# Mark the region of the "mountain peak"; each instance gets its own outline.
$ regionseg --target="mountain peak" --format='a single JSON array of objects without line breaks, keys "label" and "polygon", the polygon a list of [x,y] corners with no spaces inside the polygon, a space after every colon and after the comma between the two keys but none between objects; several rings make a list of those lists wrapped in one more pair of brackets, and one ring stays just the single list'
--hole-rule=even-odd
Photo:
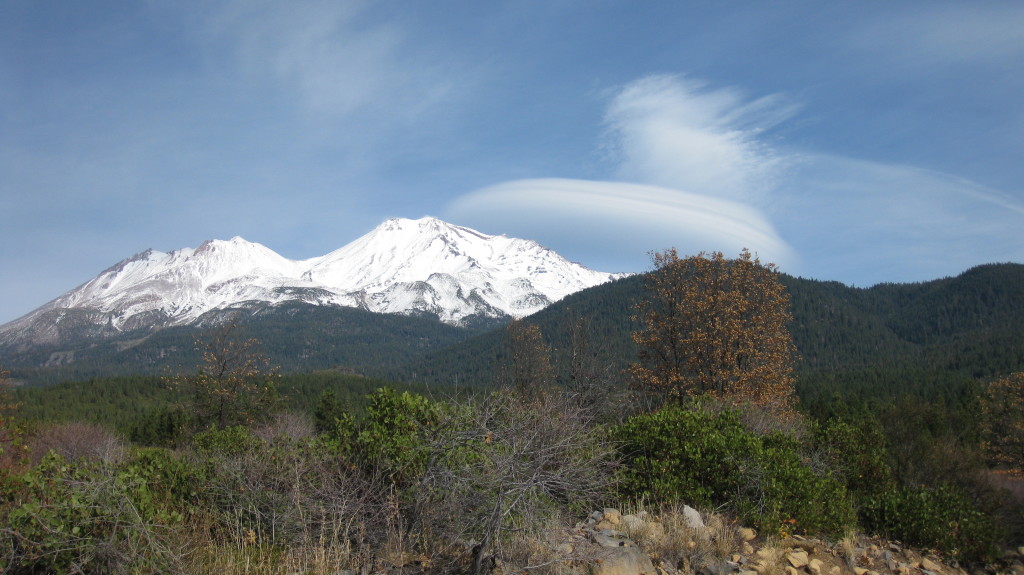
[{"label": "mountain peak", "polygon": [[207,240],[195,249],[185,248],[169,253],[148,250],[123,261],[25,317],[0,328],[0,344],[17,337],[18,325],[46,320],[45,310],[87,309],[107,331],[194,323],[210,311],[274,305],[297,300],[312,304],[357,307],[376,312],[426,314],[455,325],[473,317],[526,316],[576,291],[615,279],[617,275],[593,271],[569,261],[532,241],[489,235],[428,216],[417,219],[391,218],[351,243],[324,256],[302,261],[289,260],[266,247],[237,236],[227,240]]}]

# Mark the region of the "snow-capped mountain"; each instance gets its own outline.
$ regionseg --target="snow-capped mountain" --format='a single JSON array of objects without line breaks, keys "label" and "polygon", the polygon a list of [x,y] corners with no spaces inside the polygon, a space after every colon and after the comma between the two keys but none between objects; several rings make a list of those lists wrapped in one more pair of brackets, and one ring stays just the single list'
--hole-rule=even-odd
[{"label": "snow-capped mountain", "polygon": [[0,327],[0,344],[56,343],[69,333],[103,336],[138,329],[197,323],[203,315],[216,310],[262,307],[296,300],[312,304],[357,307],[376,312],[426,314],[455,325],[472,317],[526,316],[574,292],[615,279],[619,274],[597,272],[569,261],[532,241],[489,235],[428,217],[417,220],[390,219],[356,241],[326,255],[302,261],[286,259],[267,247],[236,237],[228,241],[210,240],[194,249],[186,248],[167,253],[148,250],[116,264],[88,282],[23,317]]}]

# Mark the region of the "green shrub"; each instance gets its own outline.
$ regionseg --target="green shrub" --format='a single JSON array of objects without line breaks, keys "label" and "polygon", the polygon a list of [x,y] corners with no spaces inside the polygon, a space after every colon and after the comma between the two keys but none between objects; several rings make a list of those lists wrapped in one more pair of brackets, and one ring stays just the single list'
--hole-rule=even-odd
[{"label": "green shrub", "polygon": [[136,508],[145,520],[161,524],[181,523],[185,515],[203,509],[205,496],[204,487],[206,476],[196,467],[163,448],[139,448],[134,450],[130,458],[120,465],[117,474],[117,480],[131,498]]},{"label": "green shrub", "polygon": [[888,462],[889,456],[884,435],[875,422],[863,419],[854,423],[837,419],[831,419],[823,423],[812,425],[811,435],[815,450],[830,470],[842,477],[848,490],[858,498],[862,495],[868,495],[896,486],[893,472]]},{"label": "green shrub", "polygon": [[900,487],[882,491],[867,499],[861,510],[862,523],[869,530],[913,545],[934,548],[955,558],[968,561],[987,561],[997,557],[1001,533],[990,515],[979,510],[962,489],[948,485],[936,487]]},{"label": "green shrub", "polygon": [[357,465],[374,474],[378,473],[399,485],[405,485],[422,474],[427,464],[430,452],[427,440],[442,419],[443,415],[451,409],[445,404],[432,401],[418,394],[407,392],[399,393],[390,388],[383,388],[370,395],[365,419],[358,422],[349,416],[339,418],[337,434],[341,453]]},{"label": "green shrub", "polygon": [[207,457],[216,456],[224,457],[231,456],[236,456],[255,451],[261,447],[261,440],[254,436],[252,432],[248,427],[239,425],[220,429],[213,429],[195,434],[192,439],[192,446],[202,455]]},{"label": "green shrub", "polygon": [[612,438],[620,443],[624,464],[619,477],[621,495],[662,504],[684,503],[700,506],[729,506],[745,520],[766,531],[778,531],[784,527],[805,532],[840,533],[854,522],[853,508],[845,487],[833,477],[816,474],[800,457],[800,444],[788,436],[774,434],[762,437],[745,431],[736,412],[711,413],[697,409],[670,407],[654,413],[636,416],[612,430]]},{"label": "green shrub", "polygon": [[155,573],[169,571],[177,559],[176,551],[168,542],[173,525],[181,521],[185,507],[194,504],[188,497],[197,483],[191,471],[167,452],[144,449],[119,466],[98,460],[81,459],[71,463],[51,450],[38,465],[21,474],[3,490],[0,506],[0,550],[9,567],[5,572],[21,573],[64,572],[126,572]]}]

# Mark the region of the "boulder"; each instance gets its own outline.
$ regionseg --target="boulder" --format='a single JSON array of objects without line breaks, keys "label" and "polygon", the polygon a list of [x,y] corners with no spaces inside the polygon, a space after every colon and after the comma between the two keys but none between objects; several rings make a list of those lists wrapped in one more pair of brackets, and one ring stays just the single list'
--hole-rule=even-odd
[{"label": "boulder", "polygon": [[753,529],[745,527],[740,527],[742,528],[737,529],[737,535],[741,541],[748,542],[756,538],[756,531]]},{"label": "boulder", "polygon": [[602,547],[606,548],[629,547],[636,547],[635,543],[626,537],[623,533],[609,529],[589,533],[593,542]]},{"label": "boulder", "polygon": [[603,511],[603,519],[614,525],[619,524],[621,516],[619,510],[612,508],[605,508]]},{"label": "boulder", "polygon": [[618,525],[623,529],[629,531],[639,531],[645,528],[646,520],[636,515],[631,514],[627,515],[624,515],[619,518]]},{"label": "boulder", "polygon": [[636,547],[621,547],[608,549],[603,553],[601,558],[595,559],[589,566],[591,575],[658,575],[649,557]]},{"label": "boulder", "polygon": [[687,505],[685,505],[683,509],[683,515],[686,522],[689,527],[695,529],[705,529],[705,524],[699,512],[693,508]]},{"label": "boulder", "polygon": [[809,561],[807,552],[802,550],[793,550],[786,555],[787,560],[791,566],[797,569],[800,569],[808,565]]}]

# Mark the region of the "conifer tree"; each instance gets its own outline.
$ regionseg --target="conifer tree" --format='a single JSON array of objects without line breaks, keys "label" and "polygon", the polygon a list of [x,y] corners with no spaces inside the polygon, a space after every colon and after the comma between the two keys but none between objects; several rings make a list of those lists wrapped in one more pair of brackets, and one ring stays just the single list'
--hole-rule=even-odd
[{"label": "conifer tree", "polygon": [[12,417],[13,412],[17,409],[17,405],[11,397],[10,390],[10,382],[7,371],[0,367],[0,460],[7,451],[16,441],[19,435]]},{"label": "conifer tree", "polygon": [[341,403],[336,394],[332,389],[326,389],[320,396],[316,407],[314,411],[314,424],[316,433],[325,433],[335,431],[338,425],[338,421],[345,413]]},{"label": "conifer tree", "polygon": [[670,401],[683,401],[689,397],[706,394],[736,403],[751,403],[779,412],[791,411],[795,398],[792,371],[796,350],[787,326],[790,320],[789,300],[774,264],[763,264],[744,249],[737,259],[726,259],[721,252],[703,253],[680,260],[675,249],[653,254],[655,270],[648,275],[646,282],[648,297],[636,305],[633,319],[642,326],[632,337],[639,347],[638,362],[631,366],[635,384],[641,388],[659,393]]}]

